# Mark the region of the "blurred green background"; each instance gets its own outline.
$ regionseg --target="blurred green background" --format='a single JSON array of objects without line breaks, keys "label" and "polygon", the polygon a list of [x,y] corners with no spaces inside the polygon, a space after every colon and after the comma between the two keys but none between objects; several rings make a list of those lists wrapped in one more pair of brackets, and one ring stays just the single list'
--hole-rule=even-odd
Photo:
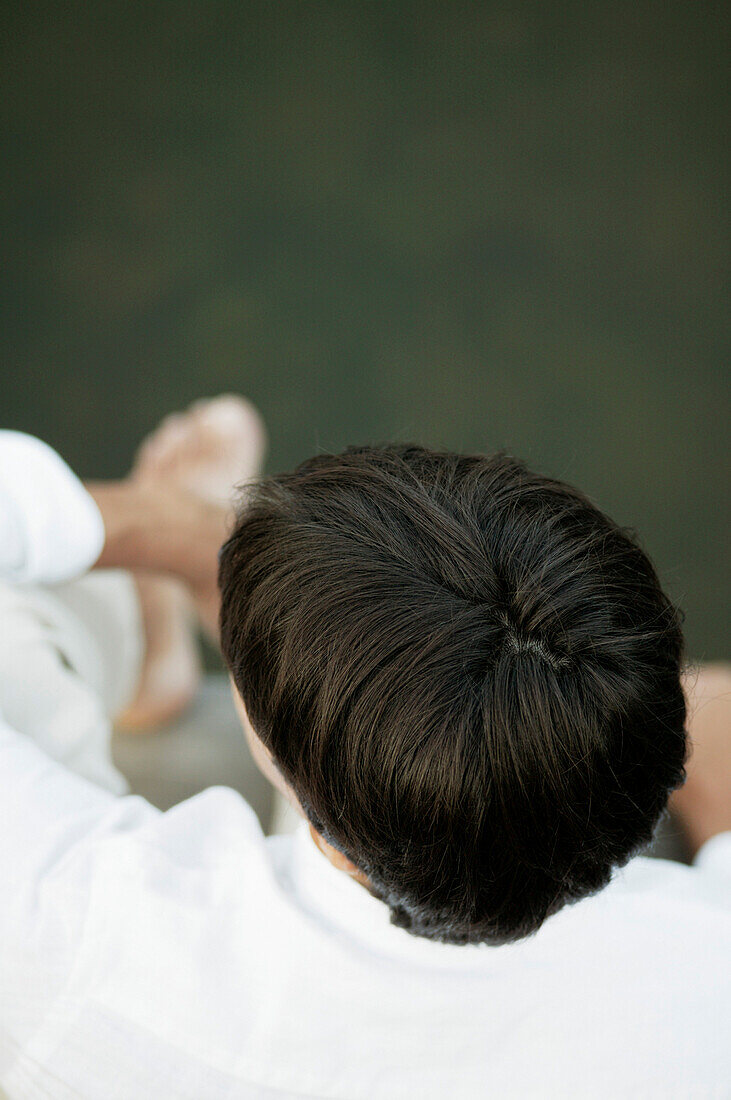
[{"label": "blurred green background", "polygon": [[464,450],[506,447],[539,469],[577,484],[620,522],[637,528],[671,595],[684,606],[690,652],[694,658],[727,656],[728,402],[726,298],[728,246],[726,148],[728,17],[722,4],[650,2],[298,2],[6,4],[0,78],[2,133],[2,424],[43,435],[86,476],[122,475],[139,440],[165,413],[203,395],[234,389],[252,396],[266,414],[272,438],[269,470],[285,468],[318,450],[399,437]]}]

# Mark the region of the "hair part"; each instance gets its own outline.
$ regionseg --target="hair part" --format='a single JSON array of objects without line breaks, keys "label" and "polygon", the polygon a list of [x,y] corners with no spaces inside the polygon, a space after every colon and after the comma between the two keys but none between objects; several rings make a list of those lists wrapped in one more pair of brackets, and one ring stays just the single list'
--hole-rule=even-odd
[{"label": "hair part", "polygon": [[290,473],[262,481],[248,490],[234,531],[220,554],[222,652],[255,728],[316,829],[367,874],[374,892],[391,908],[392,921],[415,934],[451,943],[513,941],[535,932],[550,914],[606,885],[613,871],[649,841],[671,790],[683,781],[686,751],[682,616],[663,593],[654,568],[632,531],[619,527],[576,488],[531,471],[508,453],[463,456],[389,444],[314,457]]}]

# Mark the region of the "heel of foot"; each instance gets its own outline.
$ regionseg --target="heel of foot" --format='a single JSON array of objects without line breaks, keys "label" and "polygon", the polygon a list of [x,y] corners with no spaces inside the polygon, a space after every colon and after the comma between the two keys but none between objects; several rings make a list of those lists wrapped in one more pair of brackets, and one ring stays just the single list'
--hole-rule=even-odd
[{"label": "heel of foot", "polygon": [[156,700],[142,697],[136,700],[116,717],[114,723],[115,729],[126,734],[148,733],[171,724],[186,712],[196,695],[196,689],[182,692],[175,696],[170,695],[165,699]]}]

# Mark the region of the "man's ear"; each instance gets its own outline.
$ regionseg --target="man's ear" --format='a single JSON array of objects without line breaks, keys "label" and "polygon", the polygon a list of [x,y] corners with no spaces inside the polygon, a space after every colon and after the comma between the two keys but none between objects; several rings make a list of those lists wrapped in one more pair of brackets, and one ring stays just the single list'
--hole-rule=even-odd
[{"label": "man's ear", "polygon": [[324,839],[310,823],[309,830],[315,844],[336,869],[344,872],[368,889],[369,883],[367,877],[350,859]]}]

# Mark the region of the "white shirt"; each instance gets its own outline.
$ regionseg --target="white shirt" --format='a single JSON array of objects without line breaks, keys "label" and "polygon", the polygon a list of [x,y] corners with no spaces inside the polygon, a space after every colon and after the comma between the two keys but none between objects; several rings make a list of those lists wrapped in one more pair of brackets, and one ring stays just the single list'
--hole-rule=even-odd
[{"label": "white shirt", "polygon": [[[0,1083],[9,1096],[127,1100],[256,1100],[517,1097],[731,1097],[731,833],[707,842],[692,868],[657,860],[635,858],[603,892],[551,917],[534,937],[514,945],[457,947],[421,940],[390,924],[387,908],[327,861],[315,847],[304,824],[293,837],[264,838],[252,809],[230,788],[212,788],[162,814],[137,796],[116,797],[69,771],[0,721]],[[98,512],[69,471],[63,510],[58,511],[36,464],[32,482],[22,481],[22,466],[4,464],[18,440],[0,432],[0,546],[6,530],[55,540],[55,567],[87,568],[99,553]],[[44,547],[24,543],[13,550],[12,571],[48,561]]]}]

